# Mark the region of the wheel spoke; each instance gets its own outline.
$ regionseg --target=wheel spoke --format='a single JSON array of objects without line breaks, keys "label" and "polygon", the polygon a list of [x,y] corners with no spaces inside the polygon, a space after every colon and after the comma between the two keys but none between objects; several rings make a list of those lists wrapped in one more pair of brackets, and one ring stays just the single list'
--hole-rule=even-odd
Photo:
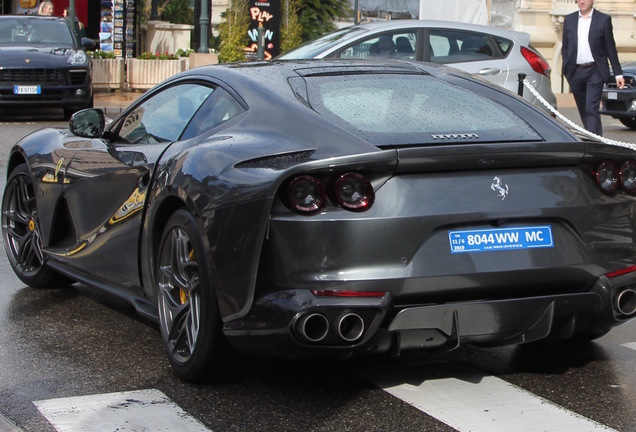
[{"label": "wheel spoke", "polygon": [[191,249],[189,240],[183,231],[179,230],[174,230],[171,240],[172,258],[172,267],[174,271],[172,275],[175,286],[189,293],[193,291],[198,284],[197,264],[190,256]]},{"label": "wheel spoke", "polygon": [[17,262],[27,271],[39,268],[43,262],[43,258],[38,235],[36,230],[25,237],[24,242],[19,248]]},{"label": "wheel spoke", "polygon": [[25,215],[28,219],[34,207],[34,196],[32,196],[31,185],[30,181],[24,179],[20,179],[18,187],[18,196],[16,200],[16,205],[19,209],[21,213]]},{"label": "wheel spoke", "polygon": [[[6,221],[10,221],[14,225],[19,224],[22,226],[26,227],[29,221],[29,217],[23,213],[12,210],[7,210],[3,212],[3,216]],[[5,224],[8,225],[10,224]]]},{"label": "wheel spoke", "polygon": [[22,246],[28,239],[31,234],[27,231],[26,233],[24,229],[18,230],[14,227],[7,225],[5,227],[5,231],[8,236],[18,247],[18,248],[22,248]]}]

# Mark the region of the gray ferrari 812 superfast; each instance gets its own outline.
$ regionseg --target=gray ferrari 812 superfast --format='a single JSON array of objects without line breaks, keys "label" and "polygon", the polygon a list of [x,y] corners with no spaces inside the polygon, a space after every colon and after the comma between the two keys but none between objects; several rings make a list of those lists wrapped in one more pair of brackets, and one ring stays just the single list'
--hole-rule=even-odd
[{"label": "gray ferrari 812 superfast", "polygon": [[630,147],[583,140],[513,93],[445,66],[412,62],[306,61],[261,62],[206,66],[181,73],[149,90],[108,125],[101,109],[87,109],[74,114],[67,129],[42,129],[22,139],[11,150],[2,208],[3,239],[10,264],[25,285],[42,288],[80,283],[128,300],[140,314],[157,322],[174,374],[186,380],[208,379],[233,349],[248,354],[297,357],[388,353],[395,355],[407,349],[452,349],[464,344],[500,345],[569,339],[592,340],[636,316],[636,153]]}]

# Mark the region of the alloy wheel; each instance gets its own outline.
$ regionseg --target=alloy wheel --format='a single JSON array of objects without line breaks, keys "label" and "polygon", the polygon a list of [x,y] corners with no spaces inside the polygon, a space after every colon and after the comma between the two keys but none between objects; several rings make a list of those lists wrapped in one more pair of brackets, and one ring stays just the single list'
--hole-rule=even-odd
[{"label": "alloy wheel", "polygon": [[184,363],[190,359],[195,350],[199,333],[200,321],[200,295],[199,288],[200,282],[198,266],[192,245],[185,231],[179,227],[174,227],[165,238],[160,255],[158,265],[158,297],[160,322],[165,341],[171,353],[171,357],[177,362]]},{"label": "alloy wheel", "polygon": [[12,264],[18,273],[26,277],[33,277],[41,270],[44,263],[41,238],[38,220],[38,215],[32,181],[28,175],[18,174],[10,179],[4,194],[2,213],[2,225],[5,244]]}]

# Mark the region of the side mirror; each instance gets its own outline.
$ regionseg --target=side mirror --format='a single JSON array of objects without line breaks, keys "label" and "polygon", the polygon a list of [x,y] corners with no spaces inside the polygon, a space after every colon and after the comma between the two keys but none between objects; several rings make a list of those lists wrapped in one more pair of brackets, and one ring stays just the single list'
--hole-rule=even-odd
[{"label": "side mirror", "polygon": [[82,37],[80,42],[82,47],[86,50],[90,50],[94,48],[96,45],[95,41],[92,39],[86,37]]},{"label": "side mirror", "polygon": [[90,108],[88,109],[80,110],[72,115],[69,124],[70,131],[75,135],[86,138],[97,138],[103,135],[105,128],[105,116],[103,110],[99,109]]}]

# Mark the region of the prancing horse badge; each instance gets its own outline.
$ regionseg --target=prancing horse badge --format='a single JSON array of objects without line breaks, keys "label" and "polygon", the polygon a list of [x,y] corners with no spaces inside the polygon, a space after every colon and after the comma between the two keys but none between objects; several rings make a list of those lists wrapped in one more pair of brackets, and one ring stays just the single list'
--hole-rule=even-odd
[{"label": "prancing horse badge", "polygon": [[493,183],[491,185],[491,190],[497,192],[498,196],[503,200],[506,198],[509,193],[509,189],[508,185],[504,184],[502,180],[498,177],[496,175],[493,179]]}]

